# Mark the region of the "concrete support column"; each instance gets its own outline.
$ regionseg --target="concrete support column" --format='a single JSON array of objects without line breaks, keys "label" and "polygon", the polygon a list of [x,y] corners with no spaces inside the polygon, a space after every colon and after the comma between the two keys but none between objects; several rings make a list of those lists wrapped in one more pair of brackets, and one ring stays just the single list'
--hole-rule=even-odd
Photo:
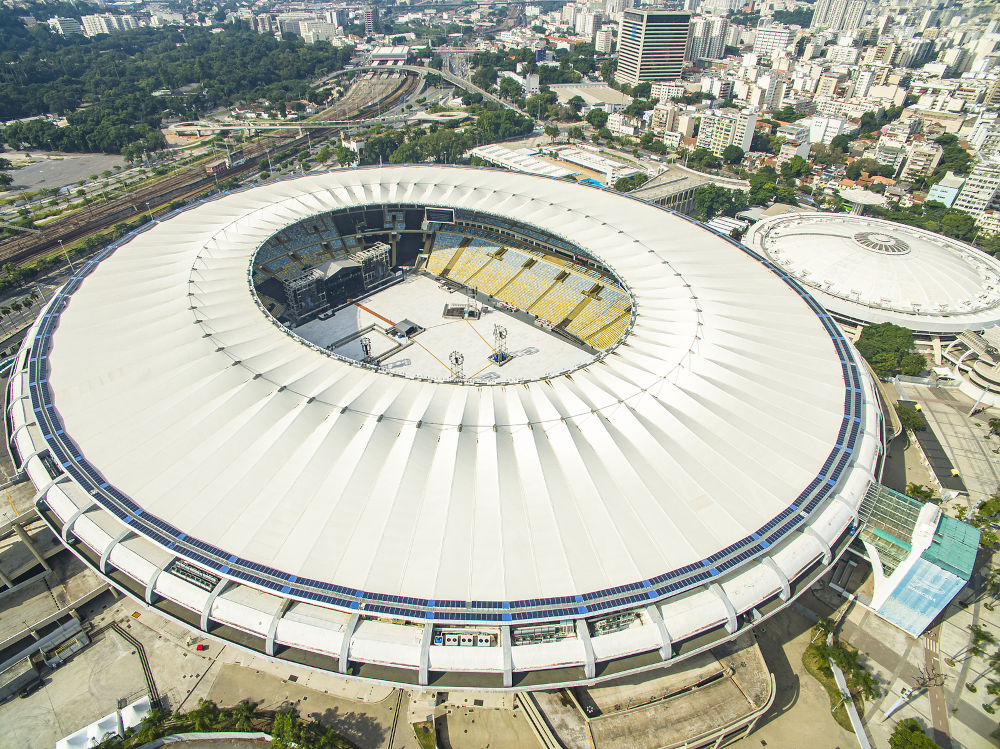
[{"label": "concrete support column", "polygon": [[708,585],[708,589],[716,595],[722,603],[727,611],[728,619],[726,626],[726,630],[731,634],[735,632],[738,628],[737,615],[735,608],[722,587],[717,583],[712,583]]},{"label": "concrete support column", "polygon": [[18,474],[23,473],[25,470],[27,464],[32,458],[36,457],[47,450],[47,447],[43,445],[42,447],[32,452],[23,458],[21,464],[16,469]]},{"label": "concrete support column", "polygon": [[512,687],[512,647],[511,626],[501,626],[501,644],[503,651],[503,685],[506,689]]},{"label": "concrete support column", "polygon": [[46,571],[50,571],[51,567],[30,538],[27,533],[21,525],[15,522],[11,524],[19,538],[29,550],[38,562]]},{"label": "concrete support column", "polygon": [[780,599],[787,602],[791,596],[790,585],[787,577],[784,573],[771,557],[766,556],[762,558],[763,563],[774,573],[780,582],[781,588]]},{"label": "concrete support column", "polygon": [[0,569],[0,582],[9,589],[13,589],[14,585],[13,581]]},{"label": "concrete support column", "polygon": [[291,604],[291,599],[284,599],[273,617],[269,627],[265,645],[265,651],[267,655],[274,656],[274,648],[276,632],[277,627],[280,620]]},{"label": "concrete support column", "polygon": [[99,569],[102,574],[107,574],[107,563],[111,553],[116,546],[127,537],[132,535],[132,529],[126,528],[116,537],[112,540],[104,550],[99,561]]},{"label": "concrete support column", "polygon": [[934,362],[939,365],[942,361],[942,352],[941,339],[938,335],[932,337],[932,342]]},{"label": "concrete support column", "polygon": [[829,564],[832,559],[832,551],[826,539],[811,526],[806,526],[802,531],[803,534],[808,535],[817,540],[824,551],[823,562],[825,564]]},{"label": "concrete support column", "polygon": [[96,504],[92,501],[83,507],[79,507],[70,517],[63,526],[61,530],[61,536],[64,544],[68,545],[70,543],[69,536],[80,516]]},{"label": "concrete support column", "polygon": [[200,627],[202,631],[208,632],[209,619],[212,607],[217,597],[229,586],[231,581],[223,577],[216,585],[209,596],[201,612],[200,621]]},{"label": "concrete support column", "polygon": [[164,570],[175,558],[169,555],[157,568],[151,577],[147,584],[145,592],[145,602],[150,605],[152,605],[155,586],[159,576]]},{"label": "concrete support column", "polygon": [[347,669],[349,664],[350,642],[359,621],[360,617],[358,613],[353,613],[350,618],[344,632],[344,636],[339,657],[338,669],[340,673],[347,673]]},{"label": "concrete support column", "polygon": [[583,645],[585,656],[585,660],[584,664],[585,670],[585,677],[592,680],[596,675],[596,661],[594,652],[588,627],[585,619],[577,619],[575,622],[577,635]]},{"label": "concrete support column", "polygon": [[666,627],[659,608],[654,605],[646,607],[646,613],[656,625],[660,635],[662,645],[659,651],[662,659],[665,661],[672,659],[672,639]]},{"label": "concrete support column", "polygon": [[420,648],[418,683],[422,686],[427,686],[429,682],[429,648],[432,642],[433,630],[433,623],[429,622],[424,625]]}]

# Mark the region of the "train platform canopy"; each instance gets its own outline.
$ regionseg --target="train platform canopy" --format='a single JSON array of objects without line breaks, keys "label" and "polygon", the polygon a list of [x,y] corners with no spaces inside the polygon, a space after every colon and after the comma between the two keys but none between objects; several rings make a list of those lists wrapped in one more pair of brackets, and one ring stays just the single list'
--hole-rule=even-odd
[{"label": "train platform canopy", "polygon": [[375,47],[371,53],[371,59],[376,62],[380,61],[405,62],[409,52],[409,47],[405,45],[397,45],[395,46],[385,46]]},{"label": "train platform canopy", "polygon": [[883,486],[873,484],[862,506],[861,515],[865,522],[860,537],[872,565],[875,582],[871,608],[880,616],[914,637],[919,637],[968,582],[974,569],[981,531],[968,524],[944,514],[939,507],[931,503],[925,504]]}]

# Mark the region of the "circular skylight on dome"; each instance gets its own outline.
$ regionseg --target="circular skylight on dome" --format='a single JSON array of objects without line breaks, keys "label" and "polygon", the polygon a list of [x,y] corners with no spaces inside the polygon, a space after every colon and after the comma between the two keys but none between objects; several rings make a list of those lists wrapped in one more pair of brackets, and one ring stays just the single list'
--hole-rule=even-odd
[{"label": "circular skylight on dome", "polygon": [[910,248],[907,243],[886,233],[880,232],[865,231],[854,234],[854,241],[869,250],[883,254],[896,255],[906,254],[910,252]]}]

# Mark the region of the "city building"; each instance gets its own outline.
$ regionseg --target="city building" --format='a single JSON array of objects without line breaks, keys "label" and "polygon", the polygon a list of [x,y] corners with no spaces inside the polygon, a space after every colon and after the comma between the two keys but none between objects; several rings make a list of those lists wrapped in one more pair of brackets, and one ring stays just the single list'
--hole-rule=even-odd
[{"label": "city building", "polygon": [[965,177],[957,175],[949,171],[940,181],[930,187],[927,194],[926,200],[939,202],[950,208],[953,204],[961,189],[965,182]]},{"label": "city building", "polygon": [[372,36],[379,30],[379,15],[377,7],[373,6],[366,6],[363,11],[362,18],[366,36]]},{"label": "city building", "polygon": [[[3,400],[12,458],[36,486],[36,512],[80,561],[126,596],[216,643],[232,642],[287,668],[297,663],[355,678],[437,690],[520,690],[593,683],[657,670],[752,632],[822,577],[858,535],[857,514],[880,463],[882,424],[875,389],[855,349],[806,288],[754,254],[692,220],[615,192],[516,172],[426,165],[337,170],[261,185],[199,203],[106,247],[55,293],[27,332]],[[442,316],[463,319],[470,307],[439,286],[441,280],[482,297],[496,293],[521,315],[563,323],[561,336],[493,307],[485,325],[507,324],[512,352],[534,340],[534,356],[514,356],[501,371],[475,332],[440,332]],[[316,282],[291,284],[316,267],[330,284],[343,274],[384,317],[359,332],[356,307],[341,296],[353,329],[316,316],[289,331],[281,291],[286,280],[305,319]],[[601,348],[580,349],[562,337],[578,334]],[[418,273],[385,272],[393,266],[427,262]],[[642,355],[606,356],[625,341]]]},{"label": "city building", "polygon": [[55,17],[51,17],[47,22],[50,29],[55,32],[63,36],[78,34],[83,34],[83,28],[79,21],[73,18]]},{"label": "city building", "polygon": [[1000,207],[1000,161],[994,160],[988,160],[977,163],[972,170],[954,201],[952,207],[975,216],[986,209],[995,209]]},{"label": "city building", "polygon": [[608,28],[598,30],[595,34],[595,51],[599,54],[610,54],[613,47],[613,30]]},{"label": "city building", "polygon": [[710,111],[702,116],[697,141],[697,148],[706,148],[717,156],[721,157],[726,147],[732,145],[739,147],[745,153],[749,151],[757,118],[755,113],[748,111],[741,111],[733,109],[723,109]]},{"label": "city building", "polygon": [[662,102],[666,102],[671,100],[676,97],[682,96],[686,94],[687,90],[683,83],[665,82],[654,82],[651,87],[651,98],[657,98]]},{"label": "city building", "polygon": [[109,34],[119,31],[137,28],[138,23],[135,17],[128,15],[92,14],[82,16],[80,20],[85,35],[91,37],[100,34]]},{"label": "city building", "polygon": [[832,31],[848,31],[860,28],[867,9],[865,0],[818,0],[814,5],[813,18],[810,25],[810,29],[824,29]]},{"label": "city building", "polygon": [[808,140],[812,143],[820,143],[829,146],[835,137],[842,134],[851,134],[857,131],[857,127],[851,126],[846,118],[835,116],[813,115],[797,122],[802,125],[809,127],[809,136]]},{"label": "city building", "polygon": [[634,85],[647,81],[667,81],[680,79],[684,68],[684,61],[689,58],[688,50],[691,15],[686,12],[629,9],[623,12],[618,35],[618,64],[615,74],[616,82]]},{"label": "city building", "polygon": [[594,36],[604,19],[603,14],[598,11],[585,11],[577,14],[574,26],[577,34],[591,38]]},{"label": "city building", "polygon": [[341,28],[335,24],[326,21],[310,20],[308,21],[299,21],[299,34],[305,43],[310,44],[320,41],[330,41],[341,34]]},{"label": "city building", "polygon": [[810,145],[808,141],[803,141],[792,139],[786,139],[780,146],[776,162],[778,167],[791,160],[793,157],[797,156],[809,160]]},{"label": "city building", "polygon": [[777,53],[785,52],[793,43],[795,36],[795,29],[766,19],[761,19],[758,23],[753,49],[754,53],[763,58],[768,58]]},{"label": "city building", "polygon": [[345,26],[348,22],[348,11],[344,8],[338,8],[325,11],[324,16],[326,22],[341,27]]},{"label": "city building", "polygon": [[691,23],[691,43],[689,53],[689,60],[710,59],[718,59],[724,56],[729,27],[729,23],[726,18],[717,16],[694,17]]},{"label": "city building", "polygon": [[941,146],[933,142],[912,144],[908,149],[905,164],[899,178],[902,181],[912,182],[920,178],[928,176],[937,166],[942,156],[943,150]]},{"label": "city building", "polygon": [[632,137],[638,135],[642,125],[642,120],[636,116],[627,115],[622,112],[617,112],[610,115],[607,121],[607,127],[615,136],[627,136]]}]

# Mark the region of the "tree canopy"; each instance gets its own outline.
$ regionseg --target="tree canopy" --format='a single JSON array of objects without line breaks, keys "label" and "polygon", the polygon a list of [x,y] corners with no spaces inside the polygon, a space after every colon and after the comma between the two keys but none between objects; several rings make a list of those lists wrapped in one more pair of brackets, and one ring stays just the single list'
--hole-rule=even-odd
[{"label": "tree canopy", "polygon": [[941,749],[941,747],[926,735],[916,719],[910,718],[899,722],[890,737],[889,744],[890,749]]},{"label": "tree canopy", "polygon": [[912,332],[907,328],[890,323],[882,323],[865,326],[856,344],[858,350],[879,377],[884,379],[896,374],[918,375],[927,366],[924,357],[914,352],[914,340]]},{"label": "tree canopy", "polygon": [[[92,38],[52,35],[43,24],[27,29],[13,11],[0,9],[0,56],[8,70],[0,84],[0,120],[22,119],[50,113],[68,116],[68,127],[59,127],[46,120],[13,123],[4,130],[3,139],[10,144],[75,151],[121,152],[128,144],[138,143],[146,151],[164,145],[159,130],[164,116],[193,118],[212,107],[261,98],[274,102],[306,97],[312,78],[342,68],[353,52],[350,47],[336,48],[323,41],[307,46],[299,39],[280,41],[268,35],[259,35],[240,25],[227,25],[217,34],[206,28],[186,27],[183,31],[142,28]],[[152,95],[185,88],[184,95]]]}]

